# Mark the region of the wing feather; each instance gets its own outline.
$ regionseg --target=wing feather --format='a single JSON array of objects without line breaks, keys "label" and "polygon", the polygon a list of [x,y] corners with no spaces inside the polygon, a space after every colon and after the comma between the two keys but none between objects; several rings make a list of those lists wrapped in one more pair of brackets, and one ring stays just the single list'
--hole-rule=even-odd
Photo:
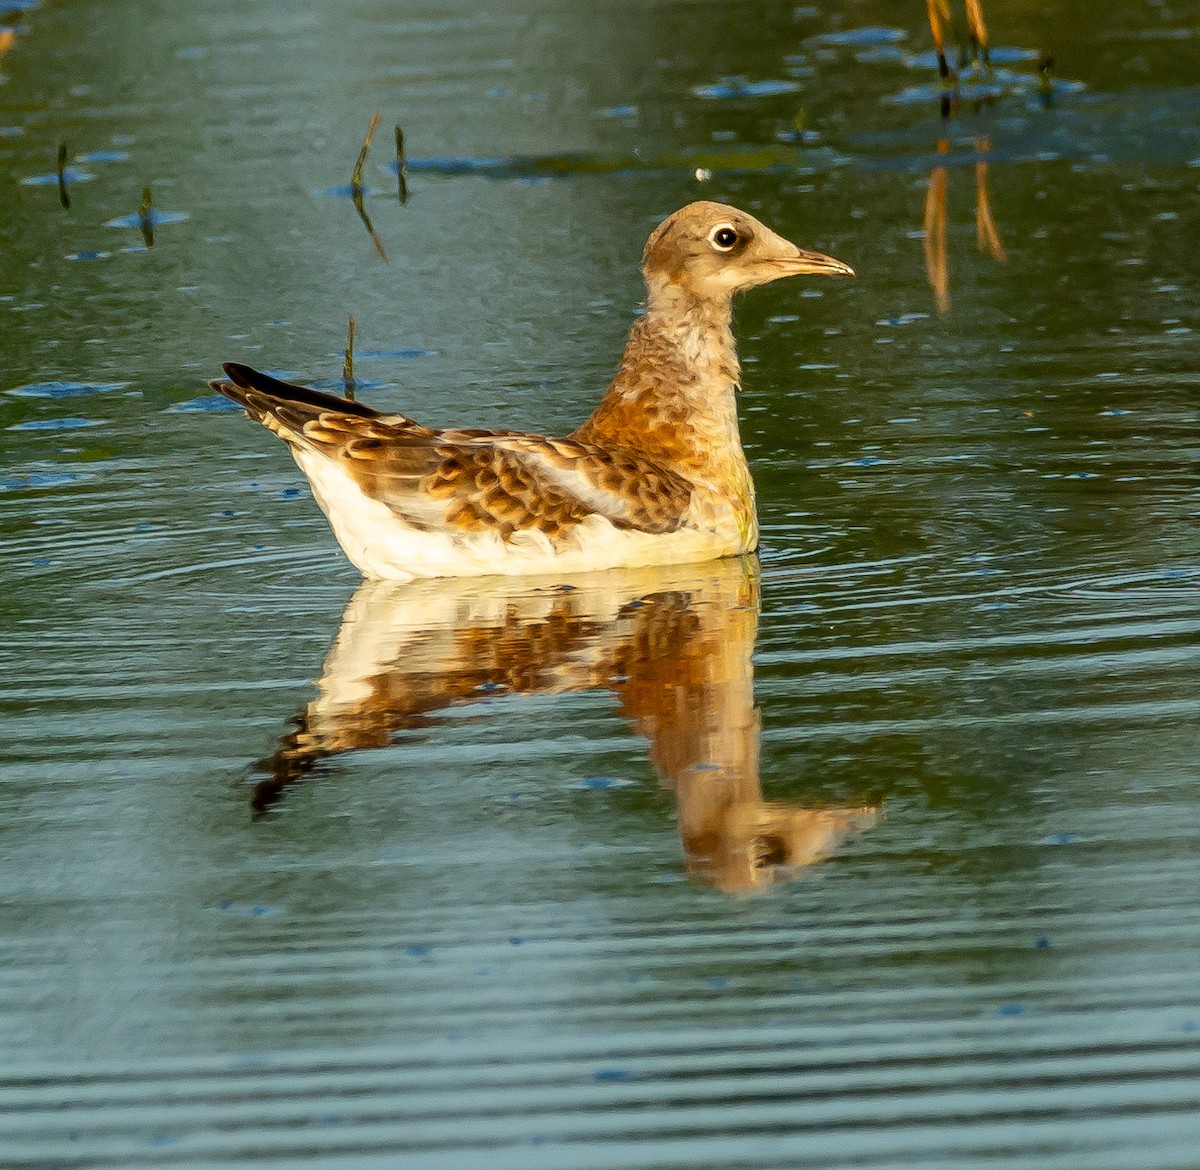
[{"label": "wing feather", "polygon": [[315,452],[337,464],[368,497],[381,501],[400,517],[423,528],[441,527],[462,533],[494,531],[506,541],[521,533],[559,539],[593,516],[601,516],[617,527],[653,533],[672,533],[684,522],[693,486],[681,476],[628,449],[604,447],[573,439],[555,439],[509,430],[433,430],[399,414],[385,415],[360,404],[280,381],[233,363],[224,367],[234,383],[214,382],[211,386],[230,397],[291,446]]}]

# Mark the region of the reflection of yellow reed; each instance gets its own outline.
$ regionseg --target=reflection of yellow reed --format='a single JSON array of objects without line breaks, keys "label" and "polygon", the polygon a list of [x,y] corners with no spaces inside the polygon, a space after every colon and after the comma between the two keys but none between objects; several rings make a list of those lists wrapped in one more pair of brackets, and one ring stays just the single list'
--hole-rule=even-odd
[{"label": "reflection of yellow reed", "polygon": [[0,58],[2,58],[12,46],[15,41],[15,30],[11,28],[0,29]]},{"label": "reflection of yellow reed", "polygon": [[[947,214],[948,172],[946,166],[937,166],[931,169],[925,203],[923,248],[928,279],[933,291],[938,311],[943,314],[948,313],[950,306],[947,237]],[[938,152],[944,154],[949,150],[949,142],[943,138],[938,145]]]},{"label": "reflection of yellow reed", "polygon": [[[980,251],[988,254],[999,263],[1007,261],[1007,253],[1000,239],[997,227],[992,213],[988,185],[988,162],[981,158],[976,164],[976,224],[977,244]],[[979,154],[986,154],[990,149],[990,143],[987,138],[978,138],[974,146]]]},{"label": "reflection of yellow reed", "polygon": [[982,11],[981,0],[966,0],[966,16],[969,33],[977,49],[981,51],[986,50],[988,39],[987,30]]},{"label": "reflection of yellow reed", "polygon": [[946,30],[951,21],[949,0],[927,0],[927,10],[930,27],[936,50],[939,68],[939,74],[943,82],[948,82],[952,76],[945,53]]},{"label": "reflection of yellow reed", "polygon": [[[940,77],[944,91],[942,98],[943,116],[949,116],[951,107],[958,99],[958,77],[949,65],[946,54],[947,39],[953,35],[953,19],[949,0],[926,0],[929,25],[936,52]],[[971,61],[976,69],[981,65],[990,76],[991,69],[988,51],[988,32],[983,13],[982,0],[964,0],[967,29],[967,45],[960,50],[959,68]]]}]

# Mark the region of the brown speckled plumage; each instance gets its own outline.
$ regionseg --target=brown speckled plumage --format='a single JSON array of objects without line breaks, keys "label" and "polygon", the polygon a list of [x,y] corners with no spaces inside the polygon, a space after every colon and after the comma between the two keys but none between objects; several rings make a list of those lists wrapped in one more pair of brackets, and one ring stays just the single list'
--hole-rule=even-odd
[{"label": "brown speckled plumage", "polygon": [[646,313],[634,323],[618,373],[591,418],[565,439],[509,431],[432,430],[407,418],[278,381],[233,362],[224,367],[231,381],[211,383],[288,443],[348,554],[368,576],[403,577],[488,572],[536,572],[626,564],[700,560],[749,551],[757,541],[753,486],[738,434],[735,396],[740,376],[729,311],[734,293],[784,276],[805,273],[850,273],[848,266],[817,253],[803,252],[743,212],[715,203],[694,203],[668,218],[652,233],[642,258],[648,293]]}]

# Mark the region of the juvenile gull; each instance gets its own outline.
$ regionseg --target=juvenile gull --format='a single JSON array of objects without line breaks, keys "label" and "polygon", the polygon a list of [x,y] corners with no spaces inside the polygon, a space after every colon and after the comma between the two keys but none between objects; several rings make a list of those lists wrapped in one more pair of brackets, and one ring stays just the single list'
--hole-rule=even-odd
[{"label": "juvenile gull", "polygon": [[223,365],[230,380],[210,383],[286,442],[348,557],[367,578],[408,579],[419,577],[575,572],[623,566],[694,563],[752,551],[759,540],[753,484],[740,440],[735,399],[741,375],[730,321],[733,294],[788,276],[807,274],[854,275],[848,264],[795,246],[743,211],[714,202],[695,202],[670,215],[650,236],[643,253],[647,311],[633,324],[618,372],[591,418],[564,439],[514,431],[429,429],[400,414],[384,414],[364,404],[279,381],[237,362]]}]

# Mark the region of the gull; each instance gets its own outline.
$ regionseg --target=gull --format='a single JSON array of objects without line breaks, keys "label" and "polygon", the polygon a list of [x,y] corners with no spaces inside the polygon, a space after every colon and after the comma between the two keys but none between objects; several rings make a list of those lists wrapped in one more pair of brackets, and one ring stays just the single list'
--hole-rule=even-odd
[{"label": "gull", "polygon": [[367,578],[402,580],[427,577],[569,573],[621,567],[697,563],[754,551],[758,541],[754,486],[740,439],[736,405],[740,369],[731,324],[733,295],[780,278],[799,275],[853,275],[853,268],[837,259],[795,246],[750,215],[731,206],[701,200],[672,213],[651,233],[641,258],[647,293],[645,311],[634,321],[618,371],[591,417],[565,438],[509,430],[431,429],[405,416],[275,379],[240,363],[223,364],[228,380],[209,383],[286,443],[347,556]]}]

